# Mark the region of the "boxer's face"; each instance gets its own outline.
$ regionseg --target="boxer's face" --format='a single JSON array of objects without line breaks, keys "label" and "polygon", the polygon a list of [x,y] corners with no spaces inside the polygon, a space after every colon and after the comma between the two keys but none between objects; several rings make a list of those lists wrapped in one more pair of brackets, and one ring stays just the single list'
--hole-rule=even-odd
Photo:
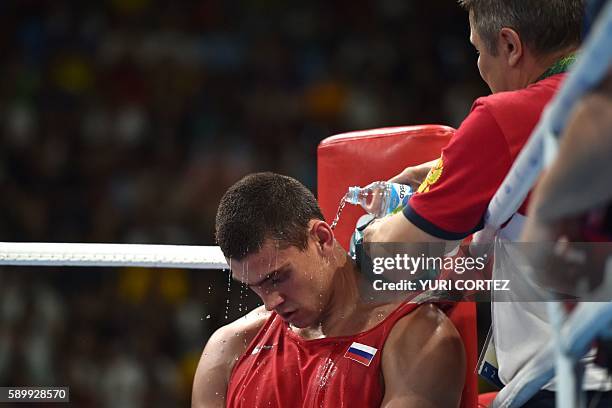
[{"label": "boxer's face", "polygon": [[234,279],[246,284],[261,298],[267,310],[276,312],[286,321],[297,327],[302,328],[314,325],[319,319],[328,301],[331,286],[332,268],[316,239],[309,236],[308,245],[303,251],[293,245],[285,248],[279,247],[278,242],[268,239],[257,253],[251,254],[241,260],[232,260],[230,265]]},{"label": "boxer's face", "polygon": [[470,37],[470,41],[476,49],[478,53],[478,60],[477,64],[481,77],[487,84],[493,93],[510,90],[510,89],[507,83],[506,64],[501,52],[497,52],[497,55],[491,54],[488,48],[485,44],[474,26],[473,19],[470,17],[470,26],[471,30]]}]

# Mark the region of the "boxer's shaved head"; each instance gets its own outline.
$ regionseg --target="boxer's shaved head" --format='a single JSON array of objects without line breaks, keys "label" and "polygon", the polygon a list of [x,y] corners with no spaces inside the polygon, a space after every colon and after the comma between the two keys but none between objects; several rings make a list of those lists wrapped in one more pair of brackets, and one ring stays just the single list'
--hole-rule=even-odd
[{"label": "boxer's shaved head", "polygon": [[584,0],[459,0],[459,4],[469,12],[472,25],[476,30],[490,53],[495,56],[497,51],[498,32],[505,27],[510,28],[517,32],[522,40],[534,54],[544,55],[562,50],[580,44],[581,34],[581,27],[584,11]]}]

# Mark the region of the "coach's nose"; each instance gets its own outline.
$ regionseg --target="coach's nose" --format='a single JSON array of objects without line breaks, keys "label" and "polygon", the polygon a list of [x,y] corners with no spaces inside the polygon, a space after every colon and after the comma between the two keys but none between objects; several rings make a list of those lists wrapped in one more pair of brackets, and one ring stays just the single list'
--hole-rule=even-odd
[{"label": "coach's nose", "polygon": [[284,300],[283,296],[277,291],[270,291],[270,292],[262,294],[261,298],[264,303],[265,309],[268,311],[272,311],[282,304]]}]

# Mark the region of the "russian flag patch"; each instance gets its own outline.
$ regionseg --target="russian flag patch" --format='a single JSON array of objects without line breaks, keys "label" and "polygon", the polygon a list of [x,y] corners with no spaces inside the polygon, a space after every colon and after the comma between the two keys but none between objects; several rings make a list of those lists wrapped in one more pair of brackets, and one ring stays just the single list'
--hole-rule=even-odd
[{"label": "russian flag patch", "polygon": [[366,366],[369,366],[375,355],[378,350],[376,348],[356,342],[353,342],[346,352],[344,357],[351,359],[360,363]]}]

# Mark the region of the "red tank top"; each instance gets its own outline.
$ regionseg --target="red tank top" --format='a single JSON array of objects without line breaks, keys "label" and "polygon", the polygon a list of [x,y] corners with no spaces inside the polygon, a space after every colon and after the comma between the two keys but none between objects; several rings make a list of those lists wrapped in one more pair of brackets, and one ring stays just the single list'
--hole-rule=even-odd
[{"label": "red tank top", "polygon": [[386,317],[381,323],[366,331],[354,335],[307,340],[292,331],[287,324],[274,312],[266,322],[234,367],[229,382],[227,394],[227,407],[297,407],[379,407],[384,395],[384,386],[382,380],[381,362],[383,346],[390,332],[397,321],[417,308],[417,303],[403,303]]}]

